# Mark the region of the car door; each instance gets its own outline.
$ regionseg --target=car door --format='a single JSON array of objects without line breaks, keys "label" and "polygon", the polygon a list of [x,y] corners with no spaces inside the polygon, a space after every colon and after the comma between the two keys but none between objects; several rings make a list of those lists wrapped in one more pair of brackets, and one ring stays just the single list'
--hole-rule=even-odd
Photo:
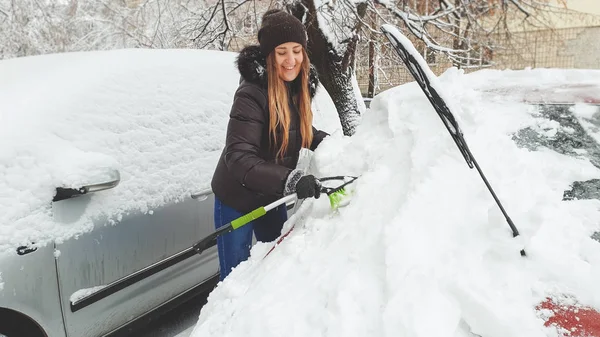
[{"label": "car door", "polygon": [[[100,336],[117,328],[187,291],[218,273],[218,260],[215,246],[199,255],[190,249],[195,242],[213,232],[213,208],[214,198],[211,191],[205,191],[176,202],[154,209],[147,213],[135,212],[125,215],[115,224],[110,224],[108,219],[96,219],[93,224],[93,230],[70,240],[57,244],[57,268],[65,325],[69,336]],[[54,219],[65,226],[77,220],[93,202],[93,194],[53,202]]]}]

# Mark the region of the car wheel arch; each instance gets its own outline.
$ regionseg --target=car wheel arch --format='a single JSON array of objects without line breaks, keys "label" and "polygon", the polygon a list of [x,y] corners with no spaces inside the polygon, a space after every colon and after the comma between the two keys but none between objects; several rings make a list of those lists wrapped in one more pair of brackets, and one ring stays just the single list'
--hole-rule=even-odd
[{"label": "car wheel arch", "polygon": [[4,333],[7,337],[20,336],[26,333],[27,336],[38,337],[49,337],[39,323],[27,315],[14,310],[0,307],[0,322],[9,322],[9,324],[5,325],[7,323],[0,323],[0,334]]}]

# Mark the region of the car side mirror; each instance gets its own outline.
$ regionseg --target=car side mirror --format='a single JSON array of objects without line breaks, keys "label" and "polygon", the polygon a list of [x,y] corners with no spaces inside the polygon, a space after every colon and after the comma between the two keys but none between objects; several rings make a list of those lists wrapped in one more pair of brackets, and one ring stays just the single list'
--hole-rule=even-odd
[{"label": "car side mirror", "polygon": [[96,177],[92,178],[89,184],[85,184],[81,187],[77,188],[72,188],[56,187],[56,193],[52,201],[54,202],[71,198],[87,194],[109,189],[116,187],[120,181],[120,174],[118,170],[112,169],[107,169],[101,171]]}]

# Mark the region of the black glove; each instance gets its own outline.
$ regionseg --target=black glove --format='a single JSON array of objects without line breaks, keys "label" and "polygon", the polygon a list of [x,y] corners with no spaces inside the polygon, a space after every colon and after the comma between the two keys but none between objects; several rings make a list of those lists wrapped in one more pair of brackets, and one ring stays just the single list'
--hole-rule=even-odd
[{"label": "black glove", "polygon": [[305,175],[300,178],[296,184],[296,192],[298,199],[303,199],[313,197],[317,200],[320,196],[321,190],[321,185],[319,181],[312,175]]}]

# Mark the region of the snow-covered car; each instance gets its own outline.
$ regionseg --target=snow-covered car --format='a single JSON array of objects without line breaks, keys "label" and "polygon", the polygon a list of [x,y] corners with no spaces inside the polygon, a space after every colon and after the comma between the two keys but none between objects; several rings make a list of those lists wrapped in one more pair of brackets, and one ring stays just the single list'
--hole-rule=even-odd
[{"label": "snow-covered car", "polygon": [[572,69],[483,70],[467,74],[457,69],[449,69],[438,78],[446,101],[464,132],[466,143],[520,233],[516,238],[476,168],[470,169],[433,107],[417,83],[408,83],[376,95],[352,137],[333,135],[324,140],[315,153],[315,170],[322,176],[343,174],[358,176],[345,207],[332,210],[326,199],[306,200],[298,210],[293,232],[266,258],[262,258],[269,245],[256,244],[250,259],[234,270],[210,295],[191,336],[335,336],[599,336],[600,306],[600,245],[594,239],[600,229],[600,199],[591,194],[568,197],[576,182],[599,182],[598,149],[600,112],[592,100],[581,100],[567,94],[583,83],[590,90],[576,91],[597,96],[600,91],[600,71]]},{"label": "snow-covered car", "polygon": [[69,336],[101,336],[118,331],[152,314],[214,287],[219,276],[216,246],[198,255],[192,248],[193,244],[213,232],[213,197],[210,187],[210,178],[223,144],[230,103],[238,78],[232,53],[200,51],[173,51],[122,50],[116,51],[58,54],[0,61],[0,334],[8,337]]},{"label": "snow-covered car", "polygon": [[[482,92],[492,100],[501,100],[507,102],[522,102],[527,104],[531,107],[530,112],[539,123],[522,129],[515,133],[512,137],[516,144],[532,151],[546,148],[571,157],[583,157],[596,167],[600,169],[600,84],[592,80],[585,80],[585,70],[571,70],[563,72],[571,77],[556,80],[549,76],[536,83],[520,83],[521,81],[498,83],[482,88]],[[600,179],[591,179],[584,181],[573,181],[570,186],[563,194],[563,200],[600,199]],[[599,231],[592,235],[596,240],[600,239]],[[522,76],[520,72],[514,72],[513,77]]]}]

